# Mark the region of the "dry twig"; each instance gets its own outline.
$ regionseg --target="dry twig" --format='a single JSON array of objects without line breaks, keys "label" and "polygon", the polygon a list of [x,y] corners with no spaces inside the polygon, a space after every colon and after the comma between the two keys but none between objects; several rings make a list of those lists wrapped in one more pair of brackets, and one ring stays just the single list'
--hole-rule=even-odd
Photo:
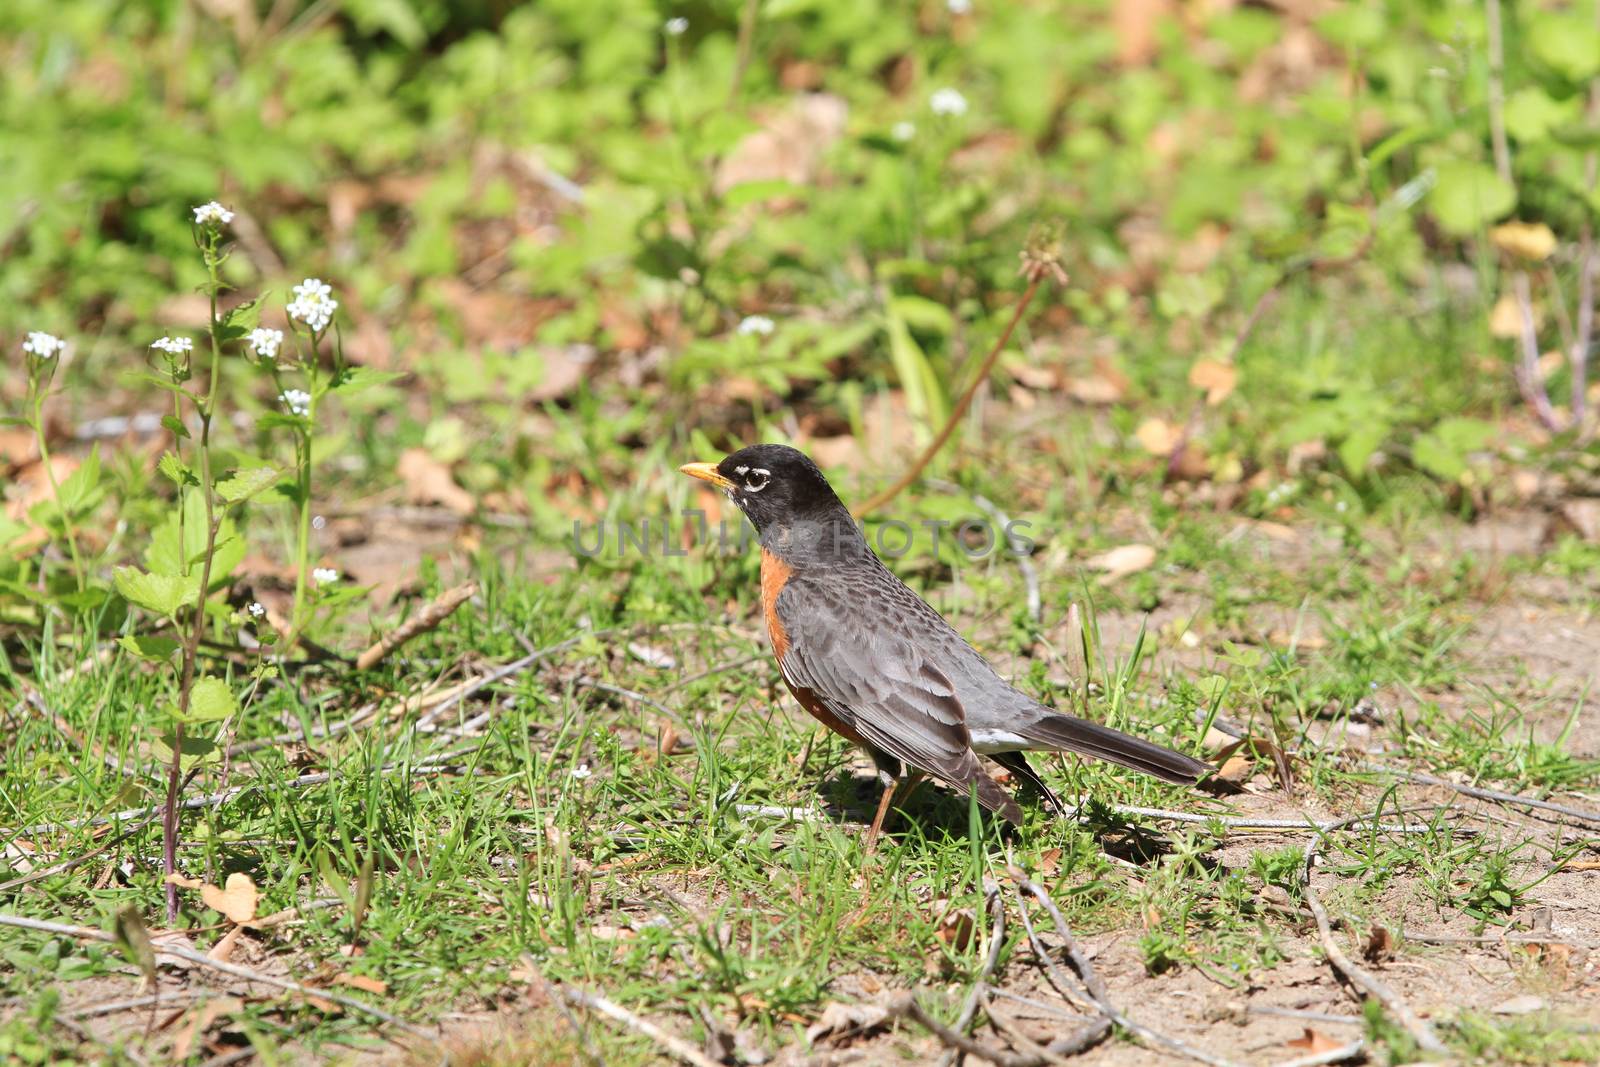
[{"label": "dry twig", "polygon": [[401,645],[435,628],[463,604],[477,594],[478,587],[476,582],[469,581],[444,592],[416,614],[361,653],[356,662],[357,670],[370,670]]},{"label": "dry twig", "polygon": [[1600,826],[1600,812],[1575,808],[1536,798],[1459,783],[1424,773],[1411,771],[1387,764],[1369,761],[1360,765],[1362,769],[1392,775],[1415,784],[1443,787],[1475,798],[1539,809]]},{"label": "dry twig", "polygon": [[[156,955],[172,957],[244,980],[272,986],[309,999],[321,999],[371,1017],[414,1036],[431,1040],[432,1035],[421,1028],[361,1000],[330,989],[309,987],[297,982],[214,959],[199,951],[165,942],[152,942],[152,950]],[[113,944],[117,941],[112,935],[96,929],[40,920],[0,913],[0,925],[27,929],[85,940]]]},{"label": "dry twig", "polygon": [[677,1058],[696,1067],[722,1067],[690,1044],[600,995],[586,992],[570,986],[562,986],[558,991],[561,997],[573,1005],[588,1008],[598,1012],[649,1038]]},{"label": "dry twig", "polygon": [[1443,1054],[1448,1051],[1426,1022],[1419,1017],[1396,993],[1369,971],[1355,963],[1345,954],[1334,939],[1329,915],[1314,885],[1312,875],[1321,835],[1314,835],[1307,846],[1303,867],[1303,897],[1315,916],[1320,942],[1331,965],[1353,984],[1381,1003],[1386,1011],[1408,1032],[1422,1050],[1435,1054]]}]

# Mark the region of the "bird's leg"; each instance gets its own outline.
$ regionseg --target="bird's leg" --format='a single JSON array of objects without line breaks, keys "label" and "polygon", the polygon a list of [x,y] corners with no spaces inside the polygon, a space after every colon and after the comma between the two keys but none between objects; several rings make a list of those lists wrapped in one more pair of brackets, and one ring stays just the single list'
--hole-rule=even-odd
[{"label": "bird's leg", "polygon": [[893,777],[881,772],[879,776],[884,783],[884,788],[873,820],[866,835],[865,846],[865,854],[870,857],[875,853],[878,839],[897,785],[897,780]]}]

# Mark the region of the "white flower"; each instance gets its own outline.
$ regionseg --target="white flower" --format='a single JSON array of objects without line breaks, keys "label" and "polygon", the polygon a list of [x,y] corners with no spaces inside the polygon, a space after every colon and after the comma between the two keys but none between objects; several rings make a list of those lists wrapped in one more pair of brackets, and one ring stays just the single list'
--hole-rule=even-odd
[{"label": "white flower", "polygon": [[965,97],[957,90],[953,88],[941,88],[933,93],[929,100],[929,105],[934,114],[953,117],[964,115],[968,109],[968,103]]},{"label": "white flower", "polygon": [[324,585],[333,583],[338,581],[340,576],[336,569],[328,568],[315,568],[312,573],[313,580],[319,585]]},{"label": "white flower", "polygon": [[675,17],[667,20],[664,25],[665,32],[671,36],[679,36],[687,31],[689,24],[688,19],[683,17]]},{"label": "white flower", "polygon": [[253,602],[248,605],[246,610],[251,617],[259,619],[265,616],[266,610],[264,606],[258,602]]},{"label": "white flower", "polygon": [[775,324],[771,318],[761,315],[752,315],[744,318],[737,327],[737,332],[742,335],[759,335],[764,336],[772,334],[775,328]]},{"label": "white flower", "polygon": [[963,16],[971,13],[972,9],[972,5],[971,0],[947,0],[947,9],[951,15]]},{"label": "white flower", "polygon": [[221,224],[230,223],[235,214],[216,201],[212,201],[193,208],[194,221],[196,225]]},{"label": "white flower", "polygon": [[65,349],[65,342],[50,334],[38,331],[31,331],[22,346],[23,350],[41,359],[51,359]]},{"label": "white flower", "polygon": [[292,288],[295,298],[287,305],[287,312],[290,317],[303,323],[314,332],[319,332],[327,327],[339,303],[331,297],[331,287],[319,279],[308,278]]},{"label": "white flower", "polygon": [[587,763],[581,763],[570,771],[571,778],[582,780],[590,778],[593,772]]},{"label": "white flower", "polygon": [[192,339],[185,337],[164,336],[151,343],[150,347],[157,349],[170,355],[190,354],[194,348]]},{"label": "white flower", "polygon": [[259,327],[252,330],[248,336],[247,341],[253,352],[260,358],[270,360],[274,359],[283,341],[284,336],[281,330]]},{"label": "white flower", "polygon": [[896,141],[904,143],[913,140],[916,134],[916,125],[909,121],[899,121],[891,129],[891,137]]},{"label": "white flower", "polygon": [[311,524],[313,529],[319,531],[325,528],[326,524],[326,518],[321,515],[317,515],[312,518]]},{"label": "white flower", "polygon": [[289,389],[280,395],[279,399],[289,410],[293,415],[304,416],[309,414],[311,396],[308,392],[297,389]]}]

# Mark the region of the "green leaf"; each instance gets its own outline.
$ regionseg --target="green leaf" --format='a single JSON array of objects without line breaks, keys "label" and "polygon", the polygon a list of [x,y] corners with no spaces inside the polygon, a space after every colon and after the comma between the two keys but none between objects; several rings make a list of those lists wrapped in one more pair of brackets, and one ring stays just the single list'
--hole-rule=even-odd
[{"label": "green leaf", "polygon": [[1557,102],[1539,87],[1526,87],[1512,94],[1506,101],[1504,115],[1507,132],[1518,141],[1526,144],[1545,140],[1555,128],[1575,118],[1578,110],[1573,106],[1575,101]]},{"label": "green leaf", "polygon": [[141,659],[162,662],[170,661],[182,646],[173,638],[154,636],[124,635],[118,639],[118,644],[131,654]]},{"label": "green leaf", "polygon": [[349,394],[358,392],[395,381],[406,376],[400,372],[381,371],[366,367],[355,366],[346,368],[331,381],[330,388]]},{"label": "green leaf", "polygon": [[[197,764],[218,753],[219,749],[214,740],[186,732],[180,747],[180,767],[186,771]],[[151,746],[158,762],[163,765],[170,764],[173,752],[174,732],[168,731],[155,739]],[[166,710],[170,714],[175,714],[175,706],[169,705]]]},{"label": "green leaf", "polygon": [[1580,83],[1600,73],[1600,32],[1596,31],[1591,13],[1546,11],[1536,14],[1527,30],[1527,41],[1530,53],[1543,64],[1572,83]]},{"label": "green leaf", "polygon": [[133,567],[117,567],[114,573],[114,584],[117,590],[126,600],[148,611],[169,618],[175,616],[179,609],[196,601],[198,590],[198,578],[158,573],[148,573]]},{"label": "green leaf", "polygon": [[58,496],[62,508],[68,515],[76,516],[88,510],[100,499],[101,466],[97,444],[85,459],[72,474],[60,483]]},{"label": "green leaf", "polygon": [[896,313],[905,320],[906,324],[915,330],[947,336],[954,332],[954,318],[946,306],[923,297],[912,295],[897,295],[892,301]]},{"label": "green leaf", "polygon": [[191,435],[185,424],[174,415],[162,415],[161,425],[179,439],[188,439]]},{"label": "green leaf", "polygon": [[221,720],[238,712],[237,700],[230,686],[222,679],[209,675],[196,679],[191,690],[187,715],[180,716],[189,722],[204,722]]},{"label": "green leaf", "polygon": [[1480,229],[1487,223],[1507,213],[1514,207],[1516,200],[1514,189],[1487,164],[1462,161],[1447,161],[1436,166],[1436,181],[1427,201],[1435,218],[1444,229],[1457,236],[1468,235]]},{"label": "green leaf", "polygon": [[1389,427],[1381,423],[1369,423],[1354,428],[1337,447],[1337,454],[1348,476],[1355,480],[1362,477],[1371,458],[1383,443],[1389,432]]},{"label": "green leaf", "polygon": [[180,487],[197,485],[198,481],[190,467],[182,461],[178,455],[170,451],[163,454],[158,464],[158,470],[170,480]]},{"label": "green leaf", "polygon": [[935,373],[924,352],[913,336],[905,320],[892,300],[888,305],[886,318],[891,360],[900,384],[905,393],[908,409],[912,416],[930,427],[942,426],[946,416],[946,407],[942,388]]},{"label": "green leaf", "polygon": [[[198,575],[197,562],[203,560],[207,541],[207,524],[204,498],[198,490],[184,491],[181,509],[174,507],[154,532],[143,562],[151,572],[169,575]],[[246,554],[246,546],[231,519],[224,515],[219,524],[209,583],[212,590],[225,581]]]},{"label": "green leaf", "polygon": [[239,503],[271,487],[278,480],[279,470],[269,467],[239,470],[231,477],[216,484],[216,491],[219,497],[229,503]]},{"label": "green leaf", "polygon": [[729,188],[723,197],[723,205],[729,209],[736,209],[752,203],[756,203],[778,198],[801,200],[807,199],[808,190],[793,183],[780,179],[745,181]]}]

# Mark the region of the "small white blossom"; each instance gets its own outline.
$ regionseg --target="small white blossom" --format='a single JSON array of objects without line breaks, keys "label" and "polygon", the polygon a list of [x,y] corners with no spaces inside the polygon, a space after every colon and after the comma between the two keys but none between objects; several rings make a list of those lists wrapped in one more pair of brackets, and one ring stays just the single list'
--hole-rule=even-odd
[{"label": "small white blossom", "polygon": [[664,25],[665,32],[671,36],[680,36],[687,31],[689,24],[688,19],[683,17],[675,17],[667,20]]},{"label": "small white blossom", "polygon": [[968,103],[964,95],[954,88],[941,88],[933,93],[929,100],[930,109],[937,115],[957,117],[965,114],[968,109]]},{"label": "small white blossom", "polygon": [[192,353],[193,343],[192,339],[185,337],[164,336],[151,343],[150,347],[172,355],[180,355]]},{"label": "small white blossom", "polygon": [[326,524],[326,518],[321,515],[317,515],[312,518],[311,525],[313,529],[319,531],[325,528]]},{"label": "small white blossom", "polygon": [[256,355],[263,359],[274,360],[285,336],[281,330],[259,327],[252,330],[247,338],[249,346]]},{"label": "small white blossom", "polygon": [[916,125],[909,121],[899,121],[891,129],[891,137],[896,141],[904,143],[913,140],[916,134]]},{"label": "small white blossom", "polygon": [[587,763],[581,763],[570,771],[571,778],[582,780],[590,778],[593,772]]},{"label": "small white blossom", "polygon": [[737,332],[742,335],[757,335],[764,336],[772,334],[775,328],[775,324],[771,318],[761,315],[752,315],[744,318],[737,327]]},{"label": "small white blossom", "polygon": [[23,350],[41,359],[51,359],[65,349],[65,342],[50,334],[38,331],[31,331],[22,346]]},{"label": "small white blossom", "polygon": [[294,298],[287,306],[287,312],[290,317],[304,324],[316,333],[326,328],[331,321],[333,313],[340,304],[331,298],[331,287],[319,279],[308,278],[293,288]]},{"label": "small white blossom", "polygon": [[313,580],[319,585],[324,585],[333,583],[338,581],[340,576],[336,569],[328,568],[315,568],[312,573]]},{"label": "small white blossom", "polygon": [[951,15],[963,16],[971,13],[972,9],[972,5],[971,0],[947,0],[947,9]]},{"label": "small white blossom", "polygon": [[279,399],[289,410],[293,415],[304,416],[309,414],[311,397],[308,392],[297,389],[289,389],[280,395]]},{"label": "small white blossom", "polygon": [[247,610],[248,614],[254,618],[259,619],[265,616],[266,610],[264,606],[258,602],[253,602],[248,605]]},{"label": "small white blossom", "polygon": [[193,208],[194,221],[196,225],[219,224],[226,224],[232,221],[235,214],[216,201],[212,201]]}]

